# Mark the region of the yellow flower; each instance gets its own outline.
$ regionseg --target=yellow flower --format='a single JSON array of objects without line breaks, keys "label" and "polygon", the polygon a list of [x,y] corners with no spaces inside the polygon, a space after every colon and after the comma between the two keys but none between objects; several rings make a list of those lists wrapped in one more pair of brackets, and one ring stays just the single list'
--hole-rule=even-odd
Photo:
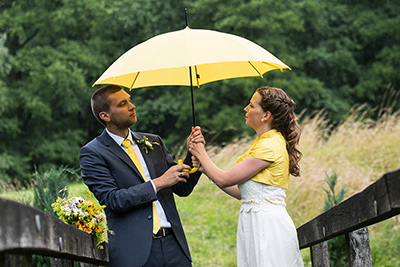
[{"label": "yellow flower", "polygon": [[93,208],[89,207],[87,210],[90,216],[94,215],[94,211]]}]

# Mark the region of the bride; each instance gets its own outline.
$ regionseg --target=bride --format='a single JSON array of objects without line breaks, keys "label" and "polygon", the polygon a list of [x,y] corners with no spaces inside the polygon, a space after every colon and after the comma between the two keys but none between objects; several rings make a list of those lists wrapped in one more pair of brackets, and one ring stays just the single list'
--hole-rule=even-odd
[{"label": "bride", "polygon": [[197,143],[195,139],[190,143],[189,150],[201,165],[200,170],[210,178],[225,192],[231,196],[241,200],[241,204],[237,232],[237,267],[243,267],[286,266],[290,267],[303,266],[302,258],[300,253],[296,229],[292,220],[286,210],[285,199],[289,181],[289,175],[300,176],[300,168],[298,163],[301,157],[301,153],[297,148],[301,132],[294,110],[296,105],[281,88],[262,87],[257,89],[250,101],[249,105],[244,108],[246,115],[246,125],[253,128],[258,136],[248,151],[237,159],[237,164],[228,171],[221,170],[213,163],[207,154],[203,144]]}]

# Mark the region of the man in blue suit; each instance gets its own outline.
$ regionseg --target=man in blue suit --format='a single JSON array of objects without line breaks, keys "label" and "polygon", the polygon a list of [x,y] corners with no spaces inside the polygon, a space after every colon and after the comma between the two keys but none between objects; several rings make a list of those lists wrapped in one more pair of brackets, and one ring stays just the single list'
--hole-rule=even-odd
[{"label": "man in blue suit", "polygon": [[[189,152],[183,164],[176,164],[159,136],[147,133],[133,132],[129,129],[137,120],[135,108],[128,93],[119,86],[109,85],[99,89],[93,94],[91,102],[93,115],[106,127],[103,133],[81,148],[80,157],[81,173],[85,183],[97,198],[101,205],[106,205],[105,209],[108,226],[112,233],[108,235],[109,246],[110,266],[124,267],[135,266],[191,266],[191,257],[186,239],[175,203],[173,193],[179,196],[187,196],[192,192],[200,177],[200,173],[189,174],[182,169],[191,169],[191,157]],[[205,142],[199,127],[193,128],[187,142],[194,140]],[[138,157],[131,157],[130,151]]]}]

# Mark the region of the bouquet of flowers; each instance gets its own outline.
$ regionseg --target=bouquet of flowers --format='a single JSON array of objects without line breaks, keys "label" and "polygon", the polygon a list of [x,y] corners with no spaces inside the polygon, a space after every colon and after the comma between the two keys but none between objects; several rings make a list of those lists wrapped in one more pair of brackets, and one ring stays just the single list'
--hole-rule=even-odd
[{"label": "bouquet of flowers", "polygon": [[56,201],[51,205],[54,211],[58,216],[61,220],[68,224],[71,224],[75,226],[79,229],[93,235],[97,244],[100,249],[104,247],[100,245],[104,242],[107,242],[107,230],[108,230],[105,216],[104,211],[105,206],[97,206],[95,202],[90,201],[91,195],[88,190],[88,194],[85,198],[79,197],[72,197],[67,199],[58,197]]}]

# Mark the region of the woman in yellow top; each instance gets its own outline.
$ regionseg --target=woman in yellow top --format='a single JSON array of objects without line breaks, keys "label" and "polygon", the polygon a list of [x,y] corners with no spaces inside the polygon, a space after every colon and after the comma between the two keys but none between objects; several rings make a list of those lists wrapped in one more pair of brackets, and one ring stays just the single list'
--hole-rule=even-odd
[{"label": "woman in yellow top", "polygon": [[303,266],[302,258],[300,253],[296,229],[292,220],[286,210],[285,198],[289,180],[289,175],[300,176],[299,162],[302,154],[297,148],[301,132],[297,117],[294,112],[296,105],[281,88],[260,87],[256,90],[248,106],[244,108],[246,115],[246,124],[255,130],[258,137],[247,152],[237,159],[237,164],[228,171],[221,170],[213,163],[206,153],[204,145],[193,140],[190,145],[189,150],[192,154],[201,164],[200,170],[216,183],[226,193],[241,200],[241,205],[237,233],[237,267],[263,267],[268,266],[287,267]]}]

